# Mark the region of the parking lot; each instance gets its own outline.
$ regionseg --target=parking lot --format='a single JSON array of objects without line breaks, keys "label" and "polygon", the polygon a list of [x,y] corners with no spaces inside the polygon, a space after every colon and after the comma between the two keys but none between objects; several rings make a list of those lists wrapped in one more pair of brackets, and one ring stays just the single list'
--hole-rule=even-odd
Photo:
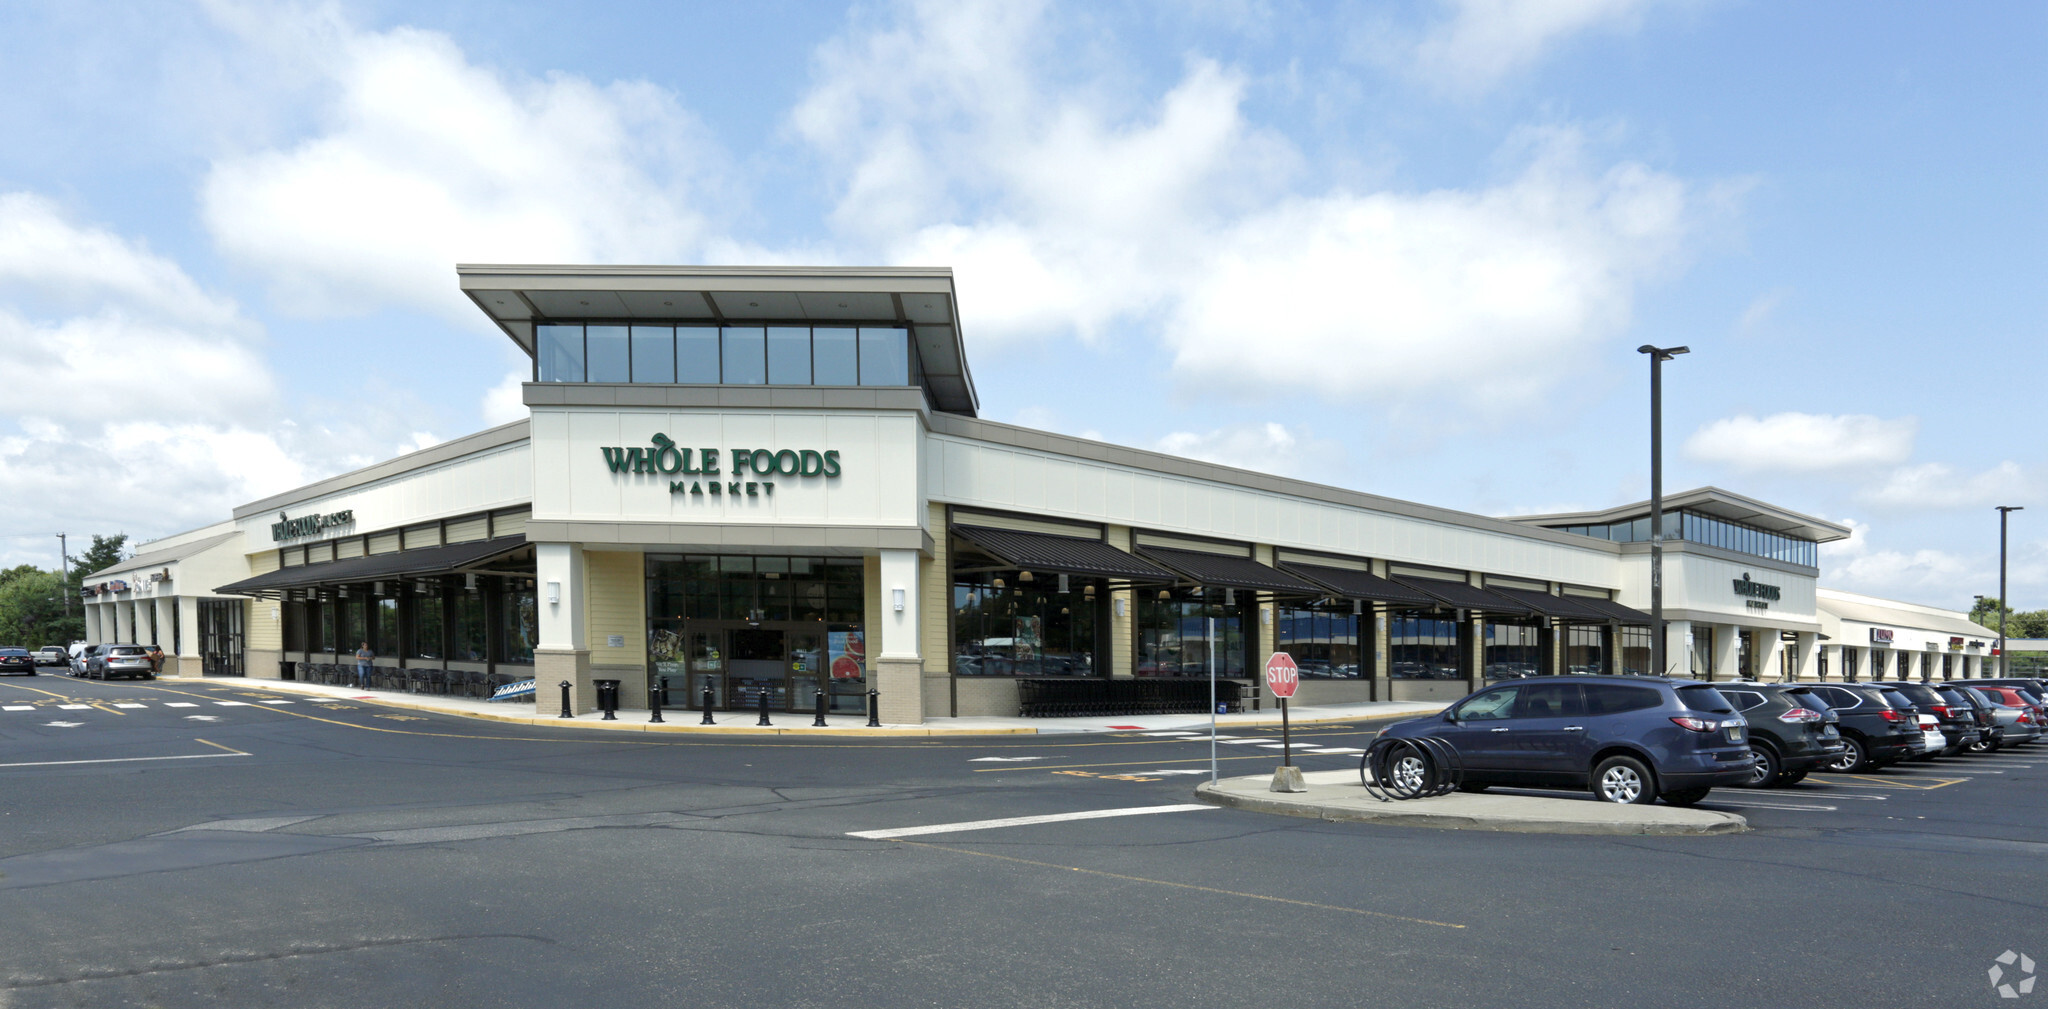
[{"label": "parking lot", "polygon": [[[483,723],[352,700],[317,700],[238,681],[90,682],[49,676],[0,682],[0,911],[27,940],[0,949],[8,1005],[440,1004],[981,1005],[1270,1004],[1358,1004],[1635,1006],[2001,1004],[1985,973],[2002,951],[2048,951],[2034,879],[2048,842],[2041,761],[2031,747],[1852,775],[1817,774],[1792,789],[1715,791],[1702,806],[1741,812],[1756,828],[1748,834],[1690,838],[1564,837],[1331,823],[1199,806],[1190,792],[1210,767],[1207,737],[1106,734],[922,739],[667,737]],[[1301,727],[1296,759],[1311,771],[1355,767],[1375,724]],[[1217,745],[1224,775],[1261,773],[1277,763],[1277,733],[1240,732]]]}]

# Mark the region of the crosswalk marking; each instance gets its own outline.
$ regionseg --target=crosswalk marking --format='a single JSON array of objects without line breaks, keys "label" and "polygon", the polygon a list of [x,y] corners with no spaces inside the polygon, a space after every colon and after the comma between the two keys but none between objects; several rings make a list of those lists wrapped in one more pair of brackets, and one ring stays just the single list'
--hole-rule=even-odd
[{"label": "crosswalk marking", "polygon": [[1322,748],[1305,751],[1316,755],[1348,755],[1363,754],[1365,750],[1357,748],[1343,748]]},{"label": "crosswalk marking", "polygon": [[265,701],[263,703],[272,705],[289,704],[294,703],[292,700],[274,699]]},{"label": "crosswalk marking", "polygon": [[146,705],[134,703],[117,703],[112,706],[121,709],[141,709],[146,707]]},{"label": "crosswalk marking", "polygon": [[250,706],[248,702],[234,701],[215,701],[216,706]]},{"label": "crosswalk marking", "polygon": [[165,707],[182,708],[189,708],[199,706],[195,703],[189,702],[165,702]]},{"label": "crosswalk marking", "polygon": [[6,705],[0,706],[0,710],[11,711],[34,711],[34,705]]},{"label": "crosswalk marking", "polygon": [[55,706],[62,710],[82,710],[91,708],[91,705],[85,704],[62,704]]}]

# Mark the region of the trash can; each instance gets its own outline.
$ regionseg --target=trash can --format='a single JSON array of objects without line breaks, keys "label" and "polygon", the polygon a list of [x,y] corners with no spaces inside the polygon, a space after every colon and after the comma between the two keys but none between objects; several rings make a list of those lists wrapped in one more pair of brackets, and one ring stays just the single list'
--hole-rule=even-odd
[{"label": "trash can", "polygon": [[281,661],[279,679],[289,681],[295,680],[296,663],[291,661]]}]

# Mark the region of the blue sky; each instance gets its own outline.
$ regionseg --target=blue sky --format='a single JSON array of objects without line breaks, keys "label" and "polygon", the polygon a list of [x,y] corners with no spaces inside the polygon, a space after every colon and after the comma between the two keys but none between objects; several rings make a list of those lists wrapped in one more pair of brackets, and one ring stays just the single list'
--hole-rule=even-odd
[{"label": "blue sky", "polygon": [[1645,341],[1694,348],[1667,371],[1667,488],[1714,484],[1855,526],[1856,537],[1824,552],[1824,584],[1950,606],[1996,588],[1996,504],[2032,505],[2014,518],[2014,605],[2048,607],[2048,474],[2029,395],[2044,384],[2048,6],[1645,0],[1444,0],[1354,5],[1222,0],[1192,3],[310,4],[27,2],[0,12],[0,362],[17,391],[0,416],[0,563],[53,563],[55,531],[160,536],[222,517],[236,503],[514,417],[520,357],[455,293],[453,262],[904,263],[952,266],[986,416],[1488,514],[1603,507],[1647,496]]}]

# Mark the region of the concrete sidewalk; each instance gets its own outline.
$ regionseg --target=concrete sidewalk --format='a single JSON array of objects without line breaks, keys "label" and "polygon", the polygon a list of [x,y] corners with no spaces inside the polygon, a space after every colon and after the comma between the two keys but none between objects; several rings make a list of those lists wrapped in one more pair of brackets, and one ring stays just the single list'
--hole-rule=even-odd
[{"label": "concrete sidewalk", "polygon": [[[533,701],[497,702],[472,698],[266,679],[215,678],[202,680],[259,689],[541,727],[591,728],[620,731],[752,735],[938,736],[1018,735],[1134,731],[1207,731],[1209,716],[1198,714],[1062,718],[984,717],[932,718],[922,724],[867,727],[865,714],[828,714],[826,728],[814,727],[811,713],[772,712],[772,727],[758,726],[755,712],[714,711],[715,725],[700,725],[701,711],[665,709],[663,723],[651,723],[648,709],[621,709],[612,722],[593,712],[569,718],[536,716]],[[1430,713],[1444,708],[1442,703],[1368,702],[1293,708],[1290,723],[1299,726],[1386,719]],[[1280,722],[1277,710],[1217,715],[1218,730],[1278,729]],[[163,682],[202,682],[201,678],[164,677]]]},{"label": "concrete sidewalk", "polygon": [[1439,797],[1386,802],[1374,798],[1363,786],[1357,769],[1304,773],[1306,793],[1270,792],[1271,774],[1229,778],[1196,786],[1198,801],[1251,811],[1340,821],[1487,831],[1607,835],[1696,835],[1747,832],[1747,819],[1735,814],[1654,804],[1626,805],[1584,799],[1498,794],[1453,794]]}]

